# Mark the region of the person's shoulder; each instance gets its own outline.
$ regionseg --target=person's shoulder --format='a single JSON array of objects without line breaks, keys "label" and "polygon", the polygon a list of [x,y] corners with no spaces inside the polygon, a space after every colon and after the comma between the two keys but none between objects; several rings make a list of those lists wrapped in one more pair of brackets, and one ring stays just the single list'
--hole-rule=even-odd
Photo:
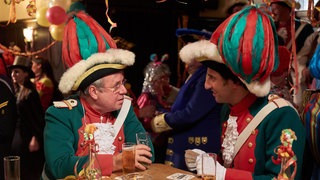
[{"label": "person's shoulder", "polygon": [[63,109],[67,109],[71,110],[76,107],[77,107],[78,103],[79,103],[77,99],[76,99],[70,98],[72,99],[67,99],[60,101],[55,101],[53,102],[53,106],[56,108]]},{"label": "person's shoulder", "polygon": [[48,85],[52,86],[53,84],[53,82],[49,77],[45,76],[38,81],[40,82],[48,86]]},{"label": "person's shoulder", "polygon": [[313,26],[310,24],[311,23],[306,20],[302,19],[296,19],[295,22],[296,29],[300,27],[298,26],[301,26],[302,24],[303,28],[304,29],[312,30],[313,32]]},{"label": "person's shoulder", "polygon": [[303,28],[305,32],[306,30],[311,33],[314,32],[313,26],[307,21],[305,20],[300,20],[300,24],[305,26],[303,27],[305,28]]},{"label": "person's shoulder", "polygon": [[14,89],[12,83],[12,82],[7,76],[0,74],[0,86],[2,86],[2,88],[0,88],[1,89],[3,90],[6,89],[10,90],[12,93],[13,95],[14,93]]},{"label": "person's shoulder", "polygon": [[269,112],[272,113],[272,112],[276,113],[280,112],[281,113],[286,113],[286,115],[290,115],[299,117],[299,114],[297,110],[291,102],[275,94],[270,94],[268,97],[268,104],[273,103],[271,104],[275,106],[273,111]]},{"label": "person's shoulder", "polygon": [[66,109],[71,110],[75,108],[81,104],[80,102],[80,98],[79,95],[75,94],[68,96],[65,98],[61,100],[55,101],[53,101],[53,103],[52,107],[55,109]]}]

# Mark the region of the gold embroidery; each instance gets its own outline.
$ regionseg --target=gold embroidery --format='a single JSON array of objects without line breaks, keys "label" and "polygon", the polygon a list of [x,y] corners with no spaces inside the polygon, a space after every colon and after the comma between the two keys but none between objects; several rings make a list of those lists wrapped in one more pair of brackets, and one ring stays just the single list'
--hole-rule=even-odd
[{"label": "gold embroidery", "polygon": [[202,144],[205,144],[203,145],[207,144],[208,140],[208,139],[209,138],[205,137],[200,138],[202,139]]},{"label": "gold embroidery", "polygon": [[194,142],[194,137],[188,137],[188,142],[191,144],[195,143]]},{"label": "gold embroidery", "polygon": [[8,101],[6,101],[0,104],[0,109],[8,105]]},{"label": "gold embroidery", "polygon": [[195,137],[195,145],[198,146],[201,144],[201,138],[199,137]]},{"label": "gold embroidery", "polygon": [[191,144],[196,144],[194,145],[198,146],[202,144],[205,144],[203,145],[207,144],[208,140],[208,137],[188,137],[188,143]]}]

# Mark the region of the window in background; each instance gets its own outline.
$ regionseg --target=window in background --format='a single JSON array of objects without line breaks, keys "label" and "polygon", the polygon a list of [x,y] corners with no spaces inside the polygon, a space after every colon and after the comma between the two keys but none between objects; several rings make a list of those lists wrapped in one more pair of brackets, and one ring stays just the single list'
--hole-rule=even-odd
[{"label": "window in background", "polygon": [[[299,10],[307,10],[308,8],[308,0],[295,0],[300,3],[301,7]],[[317,0],[314,0],[314,4],[318,3],[317,2]]]}]

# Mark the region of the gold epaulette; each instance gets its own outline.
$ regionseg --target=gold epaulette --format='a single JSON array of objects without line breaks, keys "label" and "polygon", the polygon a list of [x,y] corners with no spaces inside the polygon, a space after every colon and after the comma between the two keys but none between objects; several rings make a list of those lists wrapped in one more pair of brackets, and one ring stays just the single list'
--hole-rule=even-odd
[{"label": "gold epaulette", "polygon": [[268,98],[269,102],[272,102],[276,104],[278,108],[279,107],[280,108],[286,106],[292,106],[290,102],[282,98],[275,94],[269,94]]},{"label": "gold epaulette", "polygon": [[73,99],[67,99],[69,100],[55,101],[54,100],[53,105],[58,108],[68,108],[70,110],[74,107],[78,106],[77,105],[77,100]]}]

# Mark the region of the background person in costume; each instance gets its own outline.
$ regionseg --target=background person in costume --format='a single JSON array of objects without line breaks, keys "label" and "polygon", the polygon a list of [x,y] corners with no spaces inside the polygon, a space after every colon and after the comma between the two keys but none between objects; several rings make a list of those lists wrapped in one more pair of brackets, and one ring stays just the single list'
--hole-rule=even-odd
[{"label": "background person in costume", "polygon": [[7,51],[2,51],[4,50],[0,49],[0,71],[8,76],[10,76],[10,72],[8,71],[7,67],[13,64],[14,60],[15,57],[13,53],[19,53],[21,51],[19,47],[15,45],[10,45],[8,49],[12,51],[5,50]]},{"label": "background person in costume", "polygon": [[[318,83],[316,83],[315,89],[310,89],[305,92],[305,98],[307,101],[304,107],[304,111],[302,113],[302,117],[304,124],[305,122],[307,140],[306,153],[304,165],[304,173],[305,171],[304,177],[308,178],[313,180],[320,179],[320,161],[319,136],[320,134],[318,129],[320,121],[319,110],[320,112],[320,87]],[[319,41],[315,52],[311,60],[308,68],[309,68],[311,74],[314,78],[316,82],[320,81],[320,50]]]},{"label": "background person in costume", "polygon": [[56,82],[54,77],[52,68],[48,60],[38,56],[31,59],[32,62],[32,66],[31,68],[35,75],[35,78],[33,79],[32,80],[39,94],[42,106],[44,111],[50,106],[51,106],[53,101],[56,100],[54,101],[62,100],[63,96],[62,95],[58,89],[58,83]]},{"label": "background person in costume", "polygon": [[288,79],[289,68],[290,60],[290,52],[287,48],[283,46],[279,46],[279,66],[276,71],[272,72],[270,76],[271,84],[271,88],[270,92],[279,96],[287,100],[291,103],[293,104],[293,98],[291,90],[291,85]]},{"label": "background person in costume", "polygon": [[[185,64],[189,76],[181,87],[177,97],[171,108],[171,111],[157,115],[151,122],[152,127],[154,132],[160,133],[161,132],[168,132],[169,137],[167,146],[165,164],[184,170],[188,170],[184,158],[185,150],[195,148],[207,151],[218,153],[220,149],[220,116],[219,116],[221,105],[217,103],[214,98],[208,90],[205,90],[204,85],[206,74],[206,67],[202,66],[202,64],[194,59],[188,52],[192,51],[192,49],[185,49],[185,51],[180,53],[180,58]],[[201,32],[195,32],[194,30],[190,30],[189,34],[201,34]],[[207,127],[213,127],[209,131]]]},{"label": "background person in costume", "polygon": [[[194,57],[208,67],[205,84],[205,88],[212,91],[212,94],[217,102],[221,103],[225,103],[222,110],[222,142],[220,163],[217,163],[217,180],[226,179],[226,180],[241,179],[271,179],[277,176],[280,171],[280,165],[275,165],[272,161],[272,156],[275,156],[274,150],[281,143],[279,137],[283,129],[291,129],[296,132],[297,140],[292,147],[297,157],[298,171],[297,169],[296,179],[301,179],[301,169],[305,140],[305,130],[297,112],[287,101],[274,95],[269,95],[270,87],[270,75],[278,66],[278,45],[276,33],[272,18],[253,6],[248,6],[233,16],[222,23],[213,34],[210,41],[200,41],[188,45],[184,48],[194,49]],[[189,168],[195,168],[199,171],[201,168],[200,158],[197,158],[196,168],[191,166],[195,164],[189,164]],[[257,115],[260,110],[265,107],[272,111],[266,112],[266,116]],[[261,120],[256,127],[246,129],[259,119]],[[247,132],[247,137],[242,133]]]},{"label": "background person in costume", "polygon": [[[16,56],[13,65],[8,68],[11,70],[11,75],[15,91],[18,117],[16,125],[15,133],[14,138],[12,142],[12,149],[11,151],[12,155],[16,155],[20,156],[20,165],[21,179],[26,180],[33,179],[31,180],[40,179],[40,175],[42,171],[44,162],[43,145],[43,131],[45,122],[44,121],[44,112],[42,108],[39,96],[30,78],[35,76],[34,75],[31,69],[31,63],[26,57],[22,56]],[[32,165],[29,164],[32,162]]]},{"label": "background person in costume", "polygon": [[170,79],[171,73],[170,69],[168,65],[164,63],[168,58],[168,54],[164,54],[160,59],[157,54],[151,54],[150,57],[151,62],[147,64],[144,70],[144,80],[142,89],[142,93],[140,95],[137,100],[138,109],[138,116],[146,130],[150,133],[154,145],[156,150],[155,155],[155,162],[164,163],[165,156],[167,143],[167,133],[156,133],[152,131],[150,123],[151,121],[157,114],[170,111],[171,106],[176,98],[179,89],[171,85],[170,84]]},{"label": "background person in costume", "polygon": [[[122,169],[122,144],[125,142],[136,142],[135,134],[138,132],[146,132],[134,112],[129,99],[124,95],[128,92],[125,87],[124,69],[128,66],[133,65],[135,56],[132,52],[116,48],[116,44],[108,33],[92,18],[84,12],[81,11],[73,14],[66,25],[63,43],[63,58],[69,68],[62,76],[59,84],[59,88],[63,94],[73,93],[73,95],[63,101],[56,103],[46,111],[46,124],[44,133],[46,162],[42,178],[57,179],[63,178],[69,175],[74,175],[74,167],[79,173],[88,159],[87,149],[82,148],[84,141],[84,129],[87,124],[93,124],[97,129],[94,133],[95,141],[98,145],[99,149],[97,157],[103,176],[108,176],[114,171],[118,171]],[[136,151],[135,164],[137,169],[143,170],[147,169],[140,163],[145,163],[150,164],[153,160],[153,146],[150,142],[149,146],[143,145],[136,145]]]},{"label": "background person in costume", "polygon": [[248,0],[227,0],[229,1],[225,1],[226,5],[225,8],[226,6],[225,14],[226,12],[226,17],[228,17],[233,14],[239,11],[244,7],[247,5],[248,5]]},{"label": "background person in costume", "polygon": [[[271,0],[270,3],[273,19],[274,19],[280,44],[286,46],[292,53],[292,42],[295,41],[295,49],[296,57],[298,64],[297,70],[294,63],[290,64],[292,72],[290,72],[290,77],[289,77],[292,81],[293,85],[299,88],[294,88],[293,95],[293,101],[296,107],[300,110],[302,103],[302,95],[303,91],[307,88],[306,77],[304,77],[303,72],[307,68],[308,54],[311,48],[304,48],[306,39],[313,33],[313,27],[307,22],[302,21],[294,18],[294,13],[294,9],[293,9],[295,1],[287,0]],[[295,31],[294,33],[296,38],[292,38],[292,30],[291,29],[294,22]],[[296,78],[298,78],[299,84],[297,84]]]},{"label": "background person in costume", "polygon": [[[10,154],[11,150],[11,145],[14,133],[16,122],[17,111],[16,110],[16,101],[15,94],[12,82],[10,78],[8,77],[7,73],[6,66],[3,66],[3,69],[0,68],[0,87],[1,91],[0,96],[0,147],[0,160],[1,158],[0,167],[0,177],[4,177],[3,157],[7,156]],[[1,63],[1,56],[0,58],[0,65]]]}]

